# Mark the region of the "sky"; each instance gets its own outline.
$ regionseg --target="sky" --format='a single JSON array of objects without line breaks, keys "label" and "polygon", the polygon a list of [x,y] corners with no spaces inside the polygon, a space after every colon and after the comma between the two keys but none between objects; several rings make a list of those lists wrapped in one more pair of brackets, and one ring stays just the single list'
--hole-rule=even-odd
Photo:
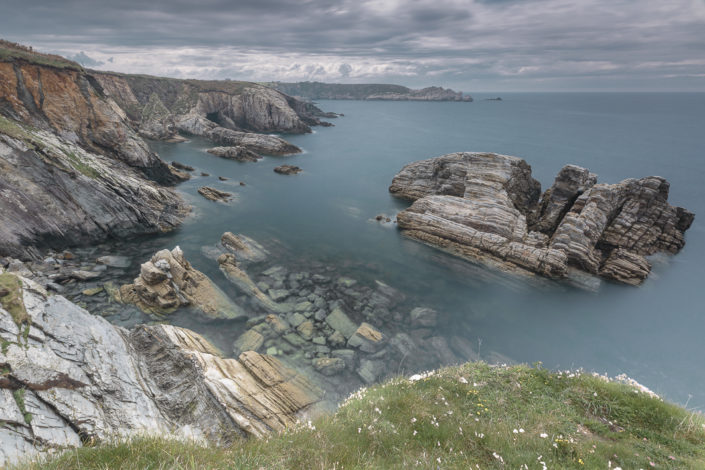
[{"label": "sky", "polygon": [[31,46],[42,51],[62,54],[94,69],[177,77],[263,81],[315,81],[345,83],[396,83],[416,88],[437,85],[467,92],[500,91],[705,91],[705,0],[307,0],[113,0],[1,0],[0,37]]}]

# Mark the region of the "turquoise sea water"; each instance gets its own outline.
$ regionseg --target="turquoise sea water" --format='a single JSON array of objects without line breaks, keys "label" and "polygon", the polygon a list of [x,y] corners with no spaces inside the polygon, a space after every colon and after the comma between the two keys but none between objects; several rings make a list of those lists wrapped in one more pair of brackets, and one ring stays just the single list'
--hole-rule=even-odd
[{"label": "turquoise sea water", "polygon": [[[153,143],[153,147],[166,160],[190,164],[212,176],[194,178],[178,187],[195,207],[194,215],[178,232],[137,244],[145,261],[158,248],[180,245],[193,265],[230,290],[215,262],[203,255],[202,246],[215,244],[225,230],[245,234],[261,242],[273,253],[268,265],[279,264],[294,270],[316,262],[334,266],[341,272],[364,282],[382,281],[406,293],[414,305],[430,306],[441,312],[444,332],[466,336],[482,352],[494,350],[518,362],[542,362],[546,368],[581,368],[614,376],[623,372],[671,400],[699,410],[705,409],[705,254],[705,94],[591,94],[516,94],[504,94],[502,102],[486,101],[478,94],[474,103],[321,101],[320,108],[345,114],[330,128],[316,128],[314,135],[283,136],[306,151],[293,157],[267,157],[256,163],[239,163],[214,157],[202,151],[210,145],[199,138],[183,144]],[[582,292],[553,282],[539,287],[520,279],[508,279],[405,238],[392,226],[373,221],[378,213],[393,215],[407,204],[391,198],[386,190],[396,172],[406,163],[457,151],[491,151],[526,158],[545,190],[564,163],[582,165],[597,173],[599,182],[616,182],[626,178],[660,174],[671,182],[670,201],[697,213],[684,249],[679,255],[656,257],[652,276],[639,289],[604,283],[597,293]],[[225,347],[245,329],[242,323],[207,323],[178,313],[171,321],[203,332]],[[206,201],[195,190],[204,184],[235,193],[236,199],[230,206]],[[277,175],[271,170],[284,162],[300,166],[304,172],[294,176]]]}]

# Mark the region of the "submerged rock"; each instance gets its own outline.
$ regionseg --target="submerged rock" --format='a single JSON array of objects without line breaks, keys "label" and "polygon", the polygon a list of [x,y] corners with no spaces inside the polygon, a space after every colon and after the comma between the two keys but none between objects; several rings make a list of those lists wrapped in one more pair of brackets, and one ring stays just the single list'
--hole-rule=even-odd
[{"label": "submerged rock", "polygon": [[207,199],[214,201],[227,202],[231,200],[233,195],[230,193],[216,189],[211,187],[206,186],[198,189],[198,193]]},{"label": "submerged rock", "polygon": [[171,251],[167,250],[158,251],[148,262],[141,265],[140,275],[135,279],[133,284],[121,286],[119,293],[121,301],[134,304],[147,313],[168,313],[182,306],[192,306],[202,311],[210,317],[231,319],[245,316],[245,312],[228,298],[209,278],[199,271],[193,268],[185,258],[181,250],[178,246]]},{"label": "submerged rock", "polygon": [[534,273],[553,278],[567,278],[571,269],[576,268],[620,282],[637,285],[648,275],[651,266],[642,257],[661,251],[676,253],[685,245],[684,233],[691,225],[694,216],[690,211],[667,204],[669,183],[661,177],[631,179],[615,184],[596,184],[596,176],[584,168],[568,165],[562,169],[552,187],[539,200],[540,184],[531,177],[531,167],[519,158],[489,153],[455,153],[407,165],[395,176],[389,189],[392,194],[415,202],[397,215],[398,227],[408,236],[464,257],[515,273]]},{"label": "submerged rock", "polygon": [[269,253],[261,244],[251,238],[241,234],[234,234],[231,232],[225,232],[221,238],[221,243],[225,249],[236,255],[239,262],[262,262],[268,257]]},{"label": "submerged rock", "polygon": [[280,165],[282,166],[275,167],[273,171],[280,174],[288,175],[297,174],[301,172],[302,170],[300,167],[291,165]]}]

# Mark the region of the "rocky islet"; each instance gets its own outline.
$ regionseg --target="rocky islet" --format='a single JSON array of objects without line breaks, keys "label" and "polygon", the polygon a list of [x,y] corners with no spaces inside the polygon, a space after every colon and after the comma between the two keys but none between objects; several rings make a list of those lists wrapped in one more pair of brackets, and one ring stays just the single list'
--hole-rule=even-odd
[{"label": "rocky islet", "polygon": [[412,201],[412,205],[397,215],[398,227],[410,237],[444,249],[460,256],[516,273],[534,273],[557,279],[570,278],[573,271],[581,271],[631,285],[640,285],[649,274],[651,266],[645,257],[659,252],[676,253],[685,245],[684,232],[690,227],[695,215],[684,208],[671,206],[668,202],[669,182],[657,176],[626,180],[615,184],[597,183],[597,177],[584,168],[569,164],[561,170],[550,188],[540,196],[540,184],[532,178],[530,166],[520,158],[498,154],[461,152],[412,163],[406,166],[395,176],[389,189],[393,195]]}]

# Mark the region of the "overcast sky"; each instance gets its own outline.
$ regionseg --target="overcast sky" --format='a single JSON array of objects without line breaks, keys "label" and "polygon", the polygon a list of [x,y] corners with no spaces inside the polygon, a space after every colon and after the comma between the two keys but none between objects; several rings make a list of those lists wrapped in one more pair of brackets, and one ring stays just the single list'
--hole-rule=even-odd
[{"label": "overcast sky", "polygon": [[388,82],[416,87],[439,85],[466,91],[581,90],[628,90],[705,91],[705,0],[354,0],[252,0],[236,1],[214,0],[44,0],[1,0],[0,37],[71,57],[93,68],[124,72],[199,78],[226,78],[261,81]]}]

